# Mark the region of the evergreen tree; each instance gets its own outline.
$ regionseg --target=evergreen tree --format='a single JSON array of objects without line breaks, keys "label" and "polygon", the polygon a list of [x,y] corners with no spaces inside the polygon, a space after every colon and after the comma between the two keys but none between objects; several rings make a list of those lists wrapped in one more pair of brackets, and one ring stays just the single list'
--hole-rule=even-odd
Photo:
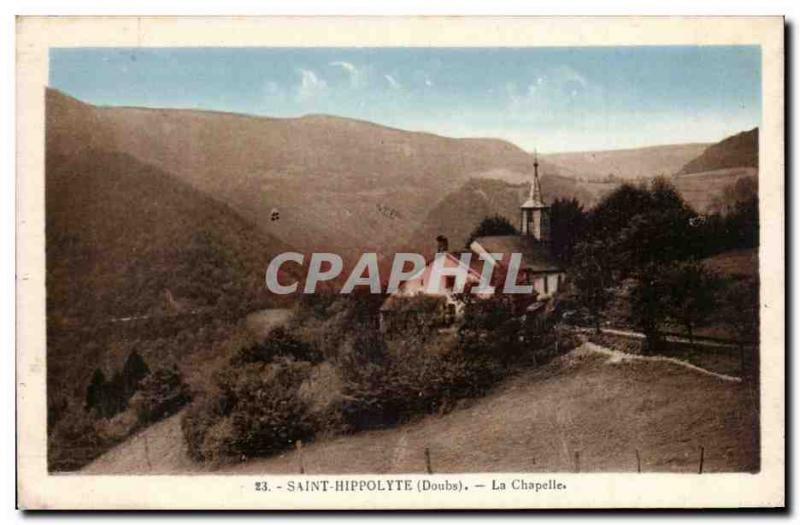
[{"label": "evergreen tree", "polygon": [[86,402],[85,404],[87,412],[99,407],[106,386],[106,381],[105,376],[101,370],[98,367],[94,372],[88,385],[86,391]]},{"label": "evergreen tree", "polygon": [[122,380],[121,391],[125,398],[125,402],[136,391],[140,383],[150,372],[149,368],[139,353],[134,349],[128,356],[122,370]]},{"label": "evergreen tree", "polygon": [[475,239],[479,237],[489,236],[512,235],[517,235],[518,231],[506,218],[500,215],[492,215],[494,216],[485,217],[472,232],[469,237],[466,245],[467,249]]}]

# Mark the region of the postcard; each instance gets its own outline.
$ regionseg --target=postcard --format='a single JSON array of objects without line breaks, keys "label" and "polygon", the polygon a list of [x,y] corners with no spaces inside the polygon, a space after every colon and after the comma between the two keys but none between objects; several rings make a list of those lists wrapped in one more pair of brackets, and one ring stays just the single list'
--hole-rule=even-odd
[{"label": "postcard", "polygon": [[17,20],[17,460],[19,507],[26,509],[452,509],[777,508],[785,506],[784,20],[776,17],[22,17]]}]

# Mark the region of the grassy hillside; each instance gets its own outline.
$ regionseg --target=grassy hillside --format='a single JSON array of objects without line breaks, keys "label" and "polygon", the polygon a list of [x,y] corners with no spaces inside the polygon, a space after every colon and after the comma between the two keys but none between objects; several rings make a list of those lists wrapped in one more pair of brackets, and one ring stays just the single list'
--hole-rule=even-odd
[{"label": "grassy hillside", "polygon": [[648,178],[660,175],[670,175],[677,172],[688,162],[702,153],[709,144],[677,144],[669,145],[617,150],[559,153],[546,155],[542,157],[555,164],[562,173],[589,181],[608,178],[610,174],[619,179],[626,179]]},{"label": "grassy hillside", "polygon": [[[581,472],[636,472],[636,449],[640,454],[643,472],[697,472],[700,445],[705,447],[705,472],[758,471],[758,409],[748,385],[723,380],[664,361],[632,360],[588,344],[539,369],[528,372],[501,385],[491,395],[444,416],[430,416],[404,426],[312,443],[303,449],[302,460],[306,473],[421,473],[425,471],[424,448],[429,448],[434,472],[574,472],[574,454],[579,452]],[[204,467],[190,461],[182,444],[179,413],[107,453],[85,469],[85,474],[183,473],[203,471]],[[225,467],[222,472],[234,474],[297,474],[301,459],[295,451],[282,455]],[[145,449],[150,451],[150,465],[145,456]]]},{"label": "grassy hillside", "polygon": [[727,188],[733,186],[742,178],[757,180],[757,168],[747,167],[739,167],[735,168],[726,168],[710,171],[673,176],[671,180],[682,196],[694,209],[700,212],[708,211],[715,204],[715,200],[723,197]]},{"label": "grassy hillside", "polygon": [[[81,412],[90,375],[99,367],[109,378],[135,349],[153,368],[178,364],[185,373],[209,365],[238,330],[235,320],[246,312],[282,301],[268,295],[263,282],[265,268],[272,255],[289,248],[283,243],[262,233],[224,205],[157,169],[127,155],[80,148],[69,157],[54,155],[48,150],[46,174],[46,243],[48,428]],[[51,469],[73,469],[103,450],[99,447],[63,440],[51,442],[48,450]],[[190,357],[195,354],[202,356],[203,364]]]},{"label": "grassy hillside", "polygon": [[226,206],[166,174],[125,154],[83,150],[70,158],[48,156],[46,192],[46,211],[48,312],[53,322],[100,320],[131,316],[159,315],[210,309],[248,311],[271,302],[262,280],[266,266],[273,254],[289,249],[286,244],[266,235],[246,222]]},{"label": "grassy hillside", "polygon": [[753,249],[743,249],[725,252],[703,260],[706,266],[719,274],[731,278],[738,279],[759,280],[759,268],[758,251]]},{"label": "grassy hillside", "polygon": [[708,147],[697,157],[686,163],[678,173],[685,174],[705,172],[730,168],[739,168],[743,167],[758,168],[758,127],[754,129],[736,134]]},{"label": "grassy hillside", "polygon": [[[676,188],[684,199],[697,211],[701,213],[707,212],[712,210],[716,201],[724,197],[726,190],[734,185],[742,178],[757,180],[757,168],[743,168],[730,168],[704,172],[680,175],[673,175],[667,178]],[[599,180],[577,181],[573,182],[576,197],[586,206],[590,206],[596,203],[620,185],[619,181],[610,182]]]},{"label": "grassy hillside", "polygon": [[[389,251],[420,226],[421,222],[439,201],[471,178],[482,177],[520,183],[530,177],[532,156],[508,142],[490,139],[452,139],[425,133],[410,132],[343,118],[316,115],[293,119],[279,119],[200,111],[93,107],[52,90],[47,93],[51,148],[65,154],[87,148],[122,152],[173,175],[226,204],[258,228],[302,250]],[[277,209],[280,220],[270,220]]]}]

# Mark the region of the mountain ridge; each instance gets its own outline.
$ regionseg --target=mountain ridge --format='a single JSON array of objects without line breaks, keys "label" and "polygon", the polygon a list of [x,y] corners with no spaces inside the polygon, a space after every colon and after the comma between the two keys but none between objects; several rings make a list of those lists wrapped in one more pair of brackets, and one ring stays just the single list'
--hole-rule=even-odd
[{"label": "mountain ridge", "polygon": [[730,168],[758,168],[758,154],[759,127],[729,136],[720,141],[709,146],[698,156],[685,164],[677,174],[681,175],[712,171]]}]

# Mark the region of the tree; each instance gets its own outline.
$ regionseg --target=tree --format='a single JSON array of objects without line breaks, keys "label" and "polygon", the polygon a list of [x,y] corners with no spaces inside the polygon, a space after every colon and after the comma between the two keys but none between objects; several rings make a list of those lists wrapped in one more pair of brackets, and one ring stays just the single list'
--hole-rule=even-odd
[{"label": "tree", "polygon": [[94,372],[86,391],[86,403],[85,405],[88,412],[95,408],[99,407],[106,385],[106,381],[105,376],[101,370],[98,367]]},{"label": "tree", "polygon": [[759,245],[759,213],[758,198],[757,195],[747,199],[736,203],[732,212],[726,216],[726,225],[729,235],[731,244],[730,248],[752,248]]},{"label": "tree", "polygon": [[150,372],[149,368],[139,353],[134,349],[128,356],[123,366],[122,373],[122,391],[126,401],[138,388],[140,383]]},{"label": "tree", "polygon": [[585,233],[587,226],[587,216],[577,199],[556,199],[553,203],[550,210],[551,242],[552,252],[559,261],[566,265],[570,264],[573,258],[575,246]]},{"label": "tree", "polygon": [[467,249],[475,239],[479,237],[489,236],[510,235],[514,235],[518,234],[517,229],[503,216],[496,214],[496,215],[485,217],[472,232],[469,237],[466,245]]},{"label": "tree", "polygon": [[[739,342],[739,346],[742,376],[746,376],[747,362],[745,350],[748,344],[758,345],[760,322],[760,308],[759,287],[757,282],[746,280],[739,280],[731,283],[723,290],[721,304],[721,316],[736,336]],[[753,361],[750,370],[752,376],[757,377],[758,368],[757,355],[753,355]]]},{"label": "tree", "polygon": [[716,294],[719,288],[720,282],[718,276],[694,260],[677,264],[668,269],[665,276],[668,295],[666,299],[667,315],[685,328],[691,345],[694,346],[694,329],[706,322],[714,311],[717,303]]},{"label": "tree", "polygon": [[469,297],[465,296],[464,314],[458,332],[459,346],[466,356],[472,359],[489,358],[497,362],[508,363],[520,355],[520,350],[521,323],[515,312],[518,308],[515,297],[505,294],[497,294],[487,298]]},{"label": "tree", "polygon": [[592,210],[589,214],[589,233],[591,238],[601,240],[614,238],[623,228],[627,226],[635,215],[643,214],[652,210],[652,200],[648,191],[645,187],[625,183],[604,197]]},{"label": "tree", "polygon": [[699,235],[691,225],[691,219],[697,215],[683,200],[672,185],[666,179],[656,178],[649,189],[625,184],[604,198],[590,214],[589,238],[604,243],[616,277],[621,279],[635,274],[652,263],[666,263],[687,258],[697,250]]},{"label": "tree", "polygon": [[641,270],[635,277],[636,282],[631,295],[631,319],[645,335],[646,339],[645,349],[647,353],[656,353],[661,350],[663,338],[660,332],[663,323],[667,316],[667,308],[668,286],[667,282],[664,278],[665,270],[663,264],[651,263]]},{"label": "tree", "polygon": [[578,293],[578,302],[588,310],[593,319],[596,332],[600,333],[600,323],[601,313],[608,303],[611,297],[608,287],[610,286],[610,273],[606,248],[600,241],[582,243],[577,246],[572,269],[572,278]]}]

